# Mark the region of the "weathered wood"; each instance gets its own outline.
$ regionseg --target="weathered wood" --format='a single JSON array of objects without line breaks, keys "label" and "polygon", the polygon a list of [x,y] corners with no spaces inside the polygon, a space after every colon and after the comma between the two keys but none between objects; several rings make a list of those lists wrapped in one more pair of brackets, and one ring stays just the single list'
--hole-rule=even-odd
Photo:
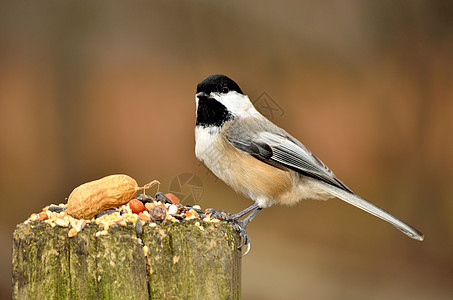
[{"label": "weathered wood", "polygon": [[[34,226],[30,226],[22,225],[17,228],[13,240],[13,276],[14,292],[15,298],[22,299],[32,298],[39,299],[64,299],[68,297],[69,285],[69,267],[68,246],[65,241],[67,234],[65,230],[57,227],[52,230],[48,230],[50,226],[44,223],[39,223]],[[53,276],[48,274],[58,274],[58,276]]]},{"label": "weathered wood", "polygon": [[[96,237],[95,233],[101,229],[97,225],[89,224],[76,237],[68,238],[68,228],[54,227],[40,221],[27,224],[18,224],[13,237],[13,299],[240,299],[240,252],[237,248],[239,243],[238,235],[231,225],[224,223],[202,223],[200,227],[191,222],[159,224],[155,227],[144,226],[143,234],[138,239],[133,224],[126,226],[114,225],[109,229],[108,234]],[[143,244],[150,248],[146,257],[144,253]]]}]

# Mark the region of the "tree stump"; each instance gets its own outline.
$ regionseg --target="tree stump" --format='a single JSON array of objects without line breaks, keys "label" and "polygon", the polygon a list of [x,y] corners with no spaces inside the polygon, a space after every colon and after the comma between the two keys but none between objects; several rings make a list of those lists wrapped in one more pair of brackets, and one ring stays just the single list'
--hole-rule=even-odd
[{"label": "tree stump", "polygon": [[[199,226],[195,226],[195,222],[188,222],[159,224],[155,227],[144,226],[142,235],[137,237],[135,228],[132,223],[125,227],[117,225],[111,226],[107,235],[96,236],[96,232],[101,230],[98,225],[90,223],[74,237],[68,238],[68,227],[53,227],[43,222],[36,221],[18,225],[13,236],[13,299],[240,299],[240,252],[237,248],[241,240],[233,227],[226,223],[203,223]],[[145,254],[144,245],[150,250]]]}]

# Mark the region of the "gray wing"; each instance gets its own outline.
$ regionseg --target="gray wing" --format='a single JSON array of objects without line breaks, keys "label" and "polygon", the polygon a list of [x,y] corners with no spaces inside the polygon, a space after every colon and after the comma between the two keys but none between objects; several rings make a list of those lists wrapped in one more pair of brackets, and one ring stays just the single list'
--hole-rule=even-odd
[{"label": "gray wing", "polygon": [[352,191],[336,177],[330,169],[324,164],[301,143],[283,130],[279,130],[279,132],[259,132],[255,137],[232,134],[227,135],[228,141],[237,148],[268,164],[272,165],[281,169],[287,168],[309,177],[315,178],[352,193]]}]

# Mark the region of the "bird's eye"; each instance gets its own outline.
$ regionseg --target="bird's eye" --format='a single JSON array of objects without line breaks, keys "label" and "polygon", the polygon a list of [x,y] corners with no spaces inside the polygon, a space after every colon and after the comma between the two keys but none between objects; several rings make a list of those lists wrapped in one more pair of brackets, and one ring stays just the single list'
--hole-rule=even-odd
[{"label": "bird's eye", "polygon": [[223,86],[222,88],[221,86],[221,93],[224,93],[225,94],[229,92],[229,88],[227,86]]}]

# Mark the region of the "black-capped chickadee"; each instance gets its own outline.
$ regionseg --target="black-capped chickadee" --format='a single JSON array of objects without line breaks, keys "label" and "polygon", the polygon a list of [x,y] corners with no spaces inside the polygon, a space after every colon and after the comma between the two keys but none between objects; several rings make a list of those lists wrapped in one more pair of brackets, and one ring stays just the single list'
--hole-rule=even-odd
[{"label": "black-capped chickadee", "polygon": [[[243,239],[242,246],[247,245],[246,255],[250,248],[250,240],[246,232],[247,225],[262,208],[269,207],[275,203],[292,205],[303,199],[325,199],[336,197],[388,222],[410,237],[419,241],[423,241],[423,234],[392,215],[358,196],[335,176],[329,168],[325,165],[301,143],[285,131],[271,122],[258,112],[236,82],[224,75],[210,75],[198,84],[196,94],[196,125],[195,132],[196,144],[195,149],[196,157],[206,165],[213,173],[236,191],[255,201],[253,205],[234,215],[217,213],[216,216],[234,221]],[[249,212],[250,214],[242,220],[238,220]]]}]

